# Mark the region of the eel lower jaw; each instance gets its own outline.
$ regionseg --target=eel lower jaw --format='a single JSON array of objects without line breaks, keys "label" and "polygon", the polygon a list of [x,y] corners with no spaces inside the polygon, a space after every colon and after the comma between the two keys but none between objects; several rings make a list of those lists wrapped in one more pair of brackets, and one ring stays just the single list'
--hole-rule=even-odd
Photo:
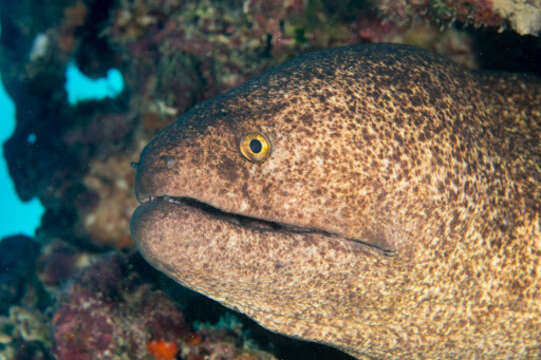
[{"label": "eel lower jaw", "polygon": [[160,196],[155,196],[149,195],[144,199],[140,199],[141,206],[152,203],[165,202],[182,206],[187,206],[199,209],[212,217],[240,226],[252,229],[258,231],[287,232],[292,233],[313,233],[329,237],[338,238],[353,242],[358,245],[365,246],[377,251],[386,256],[395,256],[395,251],[391,249],[386,249],[359,239],[343,237],[339,234],[326,231],[321,229],[307,228],[281,222],[272,221],[224,211],[211,205],[189,197],[180,197],[164,195]]}]

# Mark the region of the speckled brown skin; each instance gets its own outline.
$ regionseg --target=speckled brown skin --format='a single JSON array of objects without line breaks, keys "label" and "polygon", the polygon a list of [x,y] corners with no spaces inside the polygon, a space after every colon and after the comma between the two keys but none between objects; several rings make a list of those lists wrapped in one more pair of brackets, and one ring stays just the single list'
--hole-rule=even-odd
[{"label": "speckled brown skin", "polygon": [[[541,79],[509,74],[480,74],[467,71],[435,54],[411,47],[384,44],[341,48],[310,54],[289,62],[225,94],[198,105],[157,136],[144,151],[137,169],[136,190],[140,202],[161,195],[193,198],[227,212],[251,217],[235,218],[178,200],[155,199],[137,208],[130,228],[139,248],[149,262],[179,282],[244,313],[271,330],[332,345],[360,358],[463,358],[532,358],[541,356]],[[264,133],[272,142],[272,155],[262,163],[247,162],[237,147],[244,134],[255,131]],[[289,226],[277,226],[254,219],[264,219]]]}]

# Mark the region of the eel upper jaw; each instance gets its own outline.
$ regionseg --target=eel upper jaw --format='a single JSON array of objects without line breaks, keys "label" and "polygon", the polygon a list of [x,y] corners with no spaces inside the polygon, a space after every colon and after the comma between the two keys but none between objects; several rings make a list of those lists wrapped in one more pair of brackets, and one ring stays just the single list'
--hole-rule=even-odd
[{"label": "eel upper jaw", "polygon": [[313,233],[329,237],[340,238],[346,241],[351,241],[358,245],[365,246],[377,251],[386,256],[394,256],[396,252],[392,249],[386,249],[359,239],[345,237],[338,234],[315,228],[306,228],[282,222],[273,221],[249,216],[237,213],[228,212],[201,201],[194,198],[163,195],[157,196],[147,195],[143,198],[138,197],[138,201],[143,205],[149,203],[154,203],[162,201],[182,206],[189,206],[200,210],[215,218],[240,226],[259,231],[286,232],[299,234],[304,233]]}]

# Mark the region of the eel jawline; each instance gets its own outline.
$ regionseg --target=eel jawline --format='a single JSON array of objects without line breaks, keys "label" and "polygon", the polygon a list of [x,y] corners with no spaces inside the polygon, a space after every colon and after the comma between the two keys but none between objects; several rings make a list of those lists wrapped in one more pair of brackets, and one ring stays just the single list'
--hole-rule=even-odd
[{"label": "eel jawline", "polygon": [[396,251],[378,246],[359,239],[343,237],[339,234],[326,231],[321,229],[311,228],[305,228],[281,222],[271,221],[267,220],[234,213],[226,212],[207,203],[202,202],[196,199],[188,197],[165,196],[149,196],[147,200],[142,204],[164,201],[174,204],[197,208],[206,213],[212,217],[226,221],[235,225],[244,227],[260,231],[299,233],[311,233],[318,234],[329,237],[339,238],[347,241],[351,241],[361,245],[366,246],[381,253],[386,256],[394,256]]}]

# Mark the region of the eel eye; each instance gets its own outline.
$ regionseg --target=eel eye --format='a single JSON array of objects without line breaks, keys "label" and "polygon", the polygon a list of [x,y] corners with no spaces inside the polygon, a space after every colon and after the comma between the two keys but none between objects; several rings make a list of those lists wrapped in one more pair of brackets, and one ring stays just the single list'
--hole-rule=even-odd
[{"label": "eel eye", "polygon": [[245,135],[242,139],[240,143],[240,150],[243,156],[250,161],[255,162],[262,162],[267,159],[271,152],[271,144],[267,137],[260,133],[253,132]]}]

